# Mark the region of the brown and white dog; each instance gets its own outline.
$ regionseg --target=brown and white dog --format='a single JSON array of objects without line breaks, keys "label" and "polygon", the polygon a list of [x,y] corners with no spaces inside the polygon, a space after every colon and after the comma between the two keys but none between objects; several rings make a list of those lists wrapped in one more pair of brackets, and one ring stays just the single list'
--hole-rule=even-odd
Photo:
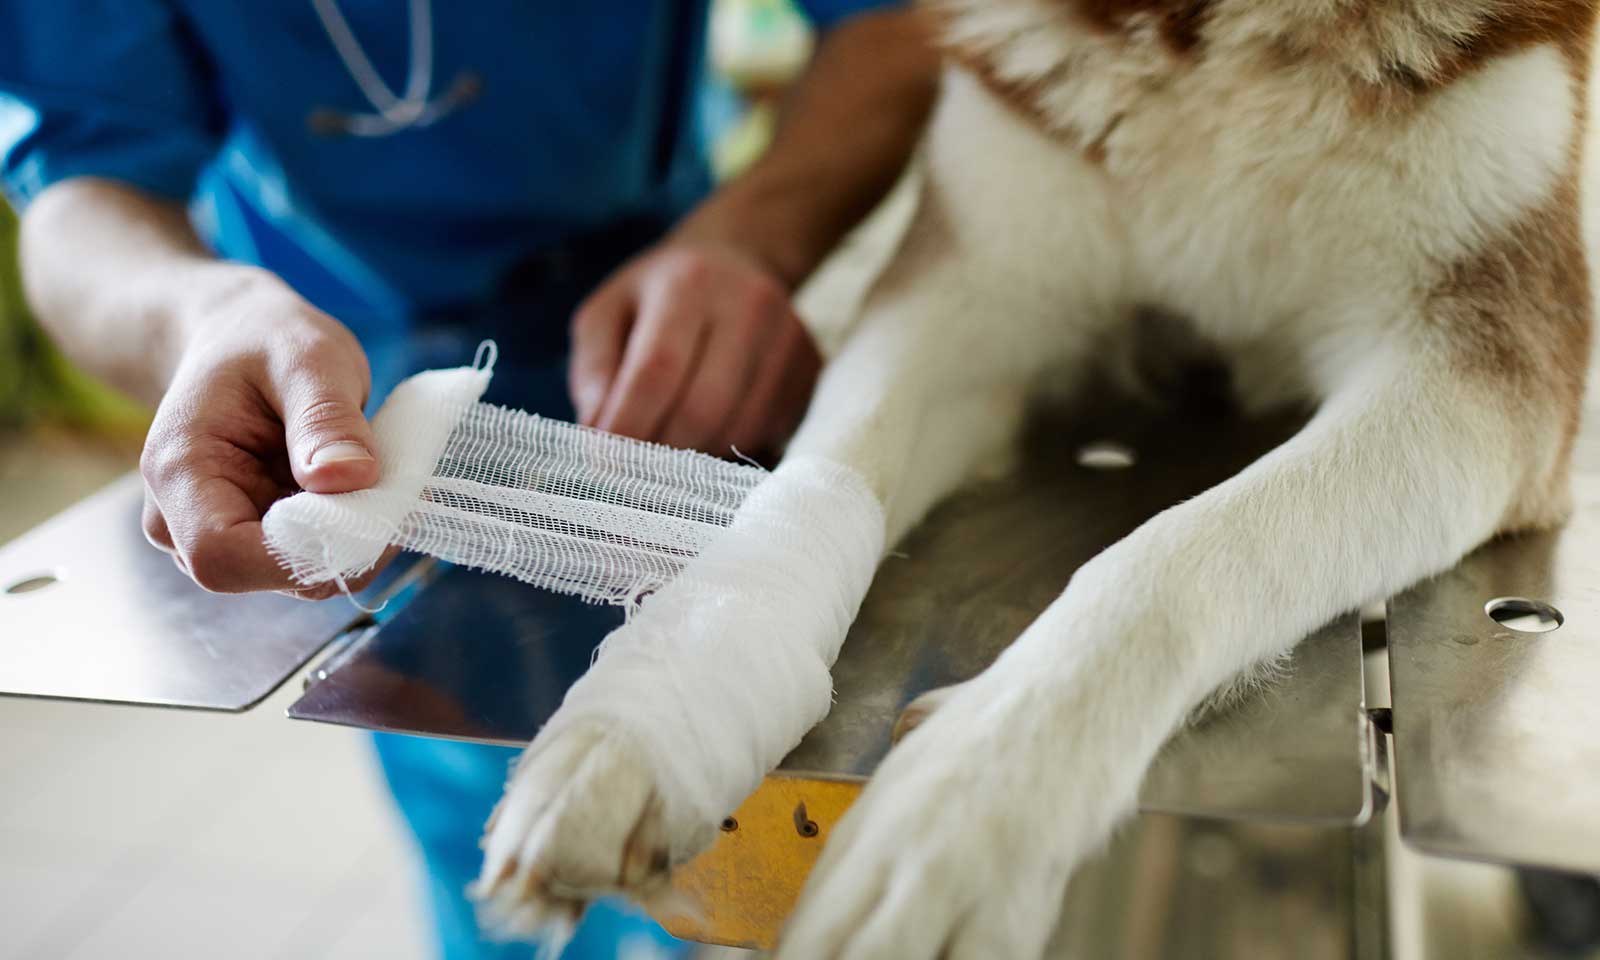
[{"label": "brown and white dog", "polygon": [[[873,288],[855,332],[829,366],[789,456],[834,461],[857,471],[881,504],[891,546],[935,504],[1013,448],[1029,397],[1077,385],[1126,357],[1141,310],[1181,315],[1230,362],[1238,402],[1249,412],[1302,404],[1317,411],[1303,431],[1232,479],[1157,516],[1076,572],[1065,591],[985,674],[912,705],[922,724],[895,747],[830,841],[778,951],[782,958],[1038,957],[1052,931],[1069,875],[1134,808],[1138,784],[1161,744],[1214,688],[1283,652],[1330,618],[1447,568],[1496,533],[1559,523],[1569,508],[1568,463],[1582,407],[1592,305],[1580,201],[1595,4],[1589,0],[944,0],[936,5],[952,56],[926,142],[918,210],[900,248]],[[489,839],[484,889],[497,912],[534,926],[607,889],[648,893],[713,827],[673,818],[646,757],[623,737],[570,727],[521,767]],[[871,576],[841,568],[839,590],[858,599]],[[716,712],[718,703],[684,688],[683,710]],[[784,503],[786,468],[778,467],[767,503]],[[760,748],[769,768],[787,747],[778,742]]]}]

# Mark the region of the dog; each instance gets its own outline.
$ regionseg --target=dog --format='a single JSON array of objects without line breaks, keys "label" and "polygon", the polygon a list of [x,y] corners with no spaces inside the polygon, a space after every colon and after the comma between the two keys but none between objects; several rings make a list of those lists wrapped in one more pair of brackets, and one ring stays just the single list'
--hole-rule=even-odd
[{"label": "dog", "polygon": [[[1139,390],[1138,316],[1174,317],[1228,361],[1233,399],[1248,414],[1303,407],[1309,422],[1284,444],[1210,491],[1162,512],[1078,570],[1062,593],[988,670],[966,683],[928,693],[907,708],[900,739],[830,839],[778,947],[780,958],[1035,958],[1046,948],[1070,876],[1135,809],[1137,789],[1158,748],[1214,690],[1283,654],[1325,621],[1447,569],[1495,535],[1559,524],[1569,511],[1568,465],[1583,405],[1590,336],[1590,274],[1582,211],[1594,4],[1585,0],[937,0],[948,65],[923,147],[918,207],[900,245],[867,296],[852,335],[828,365],[786,459],[763,484],[763,510],[808,509],[785,465],[813,459],[849,468],[881,506],[883,549],[909,531],[932,506],[1014,451],[1026,411],[1037,397],[1078,393],[1103,373]],[[482,894],[492,913],[530,928],[572,918],[588,899],[611,891],[658,896],[671,869],[716,834],[707,809],[686,815],[658,758],[625,732],[633,702],[617,700],[540,733],[488,830]],[[825,684],[786,727],[762,739],[722,724],[754,760],[732,773],[708,750],[678,760],[738,801],[828,707]],[[737,631],[747,644],[779,643],[791,624],[707,603],[674,644]],[[835,595],[860,603],[872,568],[844,563],[822,575]],[[681,713],[712,718],[722,705],[691,676],[673,688]],[[849,618],[807,626],[826,668]],[[652,598],[623,631],[649,627]]]}]

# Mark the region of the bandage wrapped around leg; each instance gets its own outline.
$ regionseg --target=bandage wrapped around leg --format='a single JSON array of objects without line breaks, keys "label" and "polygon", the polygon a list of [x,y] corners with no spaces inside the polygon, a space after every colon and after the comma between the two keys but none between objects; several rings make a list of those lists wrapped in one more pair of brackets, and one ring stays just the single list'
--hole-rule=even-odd
[{"label": "bandage wrapped around leg", "polygon": [[866,593],[884,548],[885,517],[875,496],[857,472],[815,457],[786,460],[749,495],[726,532],[607,638],[590,670],[569,690],[561,708],[528,749],[525,762],[567,732],[587,725],[631,742],[652,771],[673,861],[682,862],[709,843],[716,828],[829,710],[832,699],[831,666]]}]

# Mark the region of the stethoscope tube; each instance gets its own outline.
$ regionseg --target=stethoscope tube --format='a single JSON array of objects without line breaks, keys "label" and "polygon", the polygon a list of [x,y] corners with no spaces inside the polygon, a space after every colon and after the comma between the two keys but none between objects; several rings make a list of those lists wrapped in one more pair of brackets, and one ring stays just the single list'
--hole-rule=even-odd
[{"label": "stethoscope tube", "polygon": [[355,113],[325,108],[314,109],[307,119],[310,129],[317,134],[381,137],[431,125],[477,97],[481,91],[481,79],[467,71],[458,76],[444,95],[432,99],[434,34],[431,0],[409,0],[410,51],[404,94],[397,96],[380,76],[334,0],[310,0],[318,18],[351,78],[375,112]]}]

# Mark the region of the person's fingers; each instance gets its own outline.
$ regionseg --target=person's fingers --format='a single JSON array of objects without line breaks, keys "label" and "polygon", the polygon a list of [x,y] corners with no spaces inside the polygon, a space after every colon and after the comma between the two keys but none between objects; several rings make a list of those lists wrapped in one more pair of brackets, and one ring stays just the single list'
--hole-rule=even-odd
[{"label": "person's fingers", "polygon": [[145,470],[155,507],[163,518],[179,564],[199,586],[214,592],[239,592],[293,587],[286,573],[264,545],[258,504],[236,479],[218,472],[217,464],[226,462],[228,455],[208,448],[223,442],[210,441],[179,452],[147,456]]},{"label": "person's fingers", "polygon": [[342,365],[312,362],[275,384],[277,408],[283,422],[290,466],[297,484],[305,490],[321,493],[340,493],[369,487],[379,480],[379,466],[375,457],[372,430],[361,410],[367,388],[363,369],[347,369]]},{"label": "person's fingers", "polygon": [[294,492],[294,481],[288,464],[281,454],[262,457],[219,437],[209,437],[191,442],[190,447],[197,451],[204,451],[204,460],[196,459],[192,468],[207,474],[226,478],[241,490],[255,506],[258,515],[264,515],[277,500]]},{"label": "person's fingers", "polygon": [[792,432],[803,413],[812,392],[820,365],[820,356],[804,325],[797,318],[792,325],[786,325],[777,341],[773,344],[746,397],[727,430],[725,445],[747,456],[756,457],[768,452]]},{"label": "person's fingers", "polygon": [[719,455],[728,455],[736,452],[747,457],[756,457],[766,451],[771,424],[772,411],[782,391],[784,381],[787,375],[788,354],[781,350],[774,350],[771,356],[767,357],[754,379],[750,389],[728,426],[725,436],[724,449],[716,451]]},{"label": "person's fingers", "polygon": [[175,549],[170,531],[162,514],[148,486],[145,487],[144,500],[141,517],[141,526],[147,540],[158,549],[170,554],[175,554]]},{"label": "person's fingers", "polygon": [[622,361],[625,341],[636,306],[633,289],[624,276],[605,284],[582,304],[574,315],[571,331],[571,354],[568,373],[570,395],[580,423],[594,425]]},{"label": "person's fingers", "polygon": [[669,283],[646,292],[628,339],[620,369],[594,425],[600,429],[639,439],[654,440],[661,425],[672,409],[693,368],[703,344],[706,321],[702,297]]},{"label": "person's fingers", "polygon": [[341,591],[336,583],[331,582],[315,586],[276,591],[280,595],[307,602],[318,602],[329,599],[341,593]]},{"label": "person's fingers", "polygon": [[310,602],[316,602],[327,598],[315,594],[310,588],[297,588],[272,591],[276,595],[296,600]]},{"label": "person's fingers", "polygon": [[328,599],[346,592],[352,595],[358,594],[372,584],[400,551],[398,547],[391,546],[384,553],[371,570],[355,578],[346,581],[342,588],[336,581],[306,586],[296,586],[289,589],[277,591],[279,594],[300,600],[315,602]]},{"label": "person's fingers", "polygon": [[774,444],[785,441],[797,429],[809,406],[816,389],[823,363],[822,355],[809,331],[802,322],[793,330],[794,349],[781,385],[778,399],[774,406],[773,432],[768,442]]},{"label": "person's fingers", "polygon": [[179,545],[189,574],[198,585],[210,592],[225,593],[239,593],[283,588],[290,583],[288,574],[265,547],[260,521],[241,521],[226,527],[218,525],[196,531],[188,543]]},{"label": "person's fingers", "polygon": [[721,455],[728,454],[726,447],[718,447],[749,394],[759,370],[763,369],[776,341],[780,341],[791,315],[787,297],[777,285],[752,284],[730,298],[719,301],[688,383],[659,429],[660,442],[679,447],[698,449]]}]

